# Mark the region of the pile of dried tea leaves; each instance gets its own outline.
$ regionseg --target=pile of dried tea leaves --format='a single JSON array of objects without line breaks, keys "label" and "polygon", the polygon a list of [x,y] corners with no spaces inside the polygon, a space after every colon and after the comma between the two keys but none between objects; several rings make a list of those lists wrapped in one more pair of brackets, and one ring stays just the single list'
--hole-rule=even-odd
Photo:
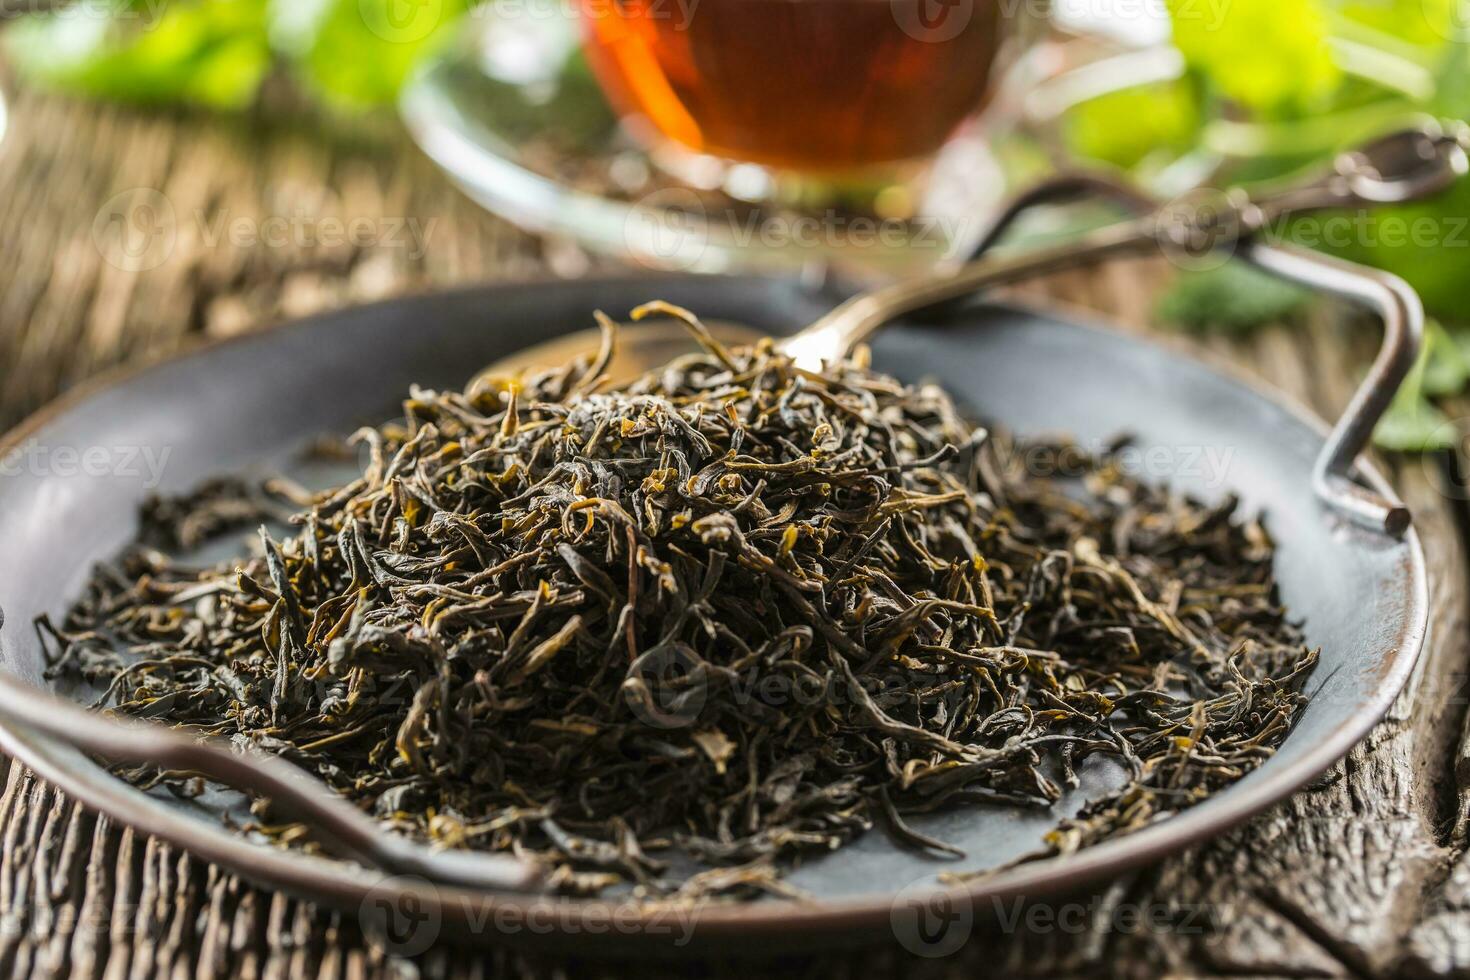
[{"label": "pile of dried tea leaves", "polygon": [[[879,823],[908,845],[945,851],[904,822],[912,813],[998,801],[1048,807],[1089,756],[1110,755],[1130,773],[1126,786],[1060,825],[1046,843],[1056,853],[1132,830],[1199,801],[1259,765],[1282,740],[1303,700],[1297,682],[1315,661],[1275,598],[1271,542],[1259,524],[1130,479],[1113,453],[1068,452],[1077,478],[1036,475],[1037,455],[966,423],[938,386],[906,386],[853,359],[820,375],[800,370],[769,344],[726,350],[691,321],[704,349],[619,388],[601,378],[616,332],[604,318],[604,348],[597,356],[522,380],[479,378],[464,392],[412,391],[401,422],[355,435],[370,451],[359,479],[303,501],[290,536],[262,535],[253,558],[215,567],[189,567],[164,552],[261,517],[275,506],[258,488],[224,480],[189,498],[151,504],[142,542],[97,575],[64,623],[39,622],[55,670],[105,687],[99,706],[279,753],[396,830],[448,846],[508,850],[550,863],[563,890],[591,892],[620,883],[648,896],[781,891],[780,868],[808,851],[836,848]],[[191,792],[191,773],[125,770],[133,781]],[[712,869],[690,877],[671,873],[661,858],[679,851]],[[261,806],[262,830],[291,837]]]}]

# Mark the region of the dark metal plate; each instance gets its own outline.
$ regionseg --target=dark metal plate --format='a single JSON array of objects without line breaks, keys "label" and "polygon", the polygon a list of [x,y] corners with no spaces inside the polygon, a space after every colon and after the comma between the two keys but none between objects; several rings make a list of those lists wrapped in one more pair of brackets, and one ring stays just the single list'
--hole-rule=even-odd
[{"label": "dark metal plate", "polygon": [[[1278,572],[1285,600],[1324,655],[1308,686],[1314,696],[1279,753],[1251,776],[1186,813],[1075,855],[1022,866],[944,893],[950,899],[1035,898],[1102,878],[1214,835],[1291,792],[1341,758],[1383,713],[1406,679],[1422,643],[1428,605],[1422,555],[1415,535],[1398,540],[1347,524],[1326,510],[1310,490],[1310,471],[1325,431],[1322,423],[1237,379],[1158,347],[1048,314],[980,305],[951,315],[945,324],[891,327],[875,344],[875,364],[908,380],[932,378],[946,385],[970,410],[1021,433],[1068,432],[1084,443],[1102,443],[1124,430],[1137,436],[1136,464],[1144,475],[1208,499],[1236,492],[1249,510],[1261,510],[1280,544]],[[4,669],[44,687],[40,650],[29,625],[36,614],[62,612],[95,561],[118,551],[133,536],[138,503],[151,491],[183,492],[211,475],[286,464],[311,437],[389,418],[409,384],[460,385],[479,367],[530,343],[587,326],[592,308],[621,313],[650,298],[668,299],[708,316],[789,334],[830,304],[784,280],[686,276],[469,289],[339,312],[198,351],[71,397],[13,432],[3,447],[7,475],[0,483],[0,601],[9,619],[0,632]],[[1054,813],[971,807],[931,817],[923,829],[967,849],[969,858],[954,863],[898,849],[880,832],[796,869],[790,880],[818,897],[814,903],[709,907],[687,917],[610,910],[605,903],[488,894],[393,878],[337,862],[267,849],[224,830],[214,820],[119,783],[80,753],[0,722],[2,747],[89,804],[263,882],[371,913],[410,902],[440,926],[490,941],[551,938],[600,947],[673,948],[682,941],[806,945],[889,937],[908,900],[935,897],[939,871],[992,868],[1034,848],[1060,815],[1118,775],[1098,764]]]}]

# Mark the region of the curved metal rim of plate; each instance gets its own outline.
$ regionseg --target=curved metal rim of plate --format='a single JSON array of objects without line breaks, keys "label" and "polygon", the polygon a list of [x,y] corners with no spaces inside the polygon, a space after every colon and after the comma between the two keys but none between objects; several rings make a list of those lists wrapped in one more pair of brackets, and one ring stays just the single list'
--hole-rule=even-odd
[{"label": "curved metal rim of plate", "polygon": [[[337,861],[253,844],[227,830],[175,810],[116,779],[83,754],[0,719],[0,748],[84,804],[260,883],[363,913],[369,903],[414,901],[450,933],[477,941],[509,944],[570,941],[608,951],[681,952],[693,944],[727,946],[762,940],[754,955],[782,948],[882,940],[891,935],[895,895],[882,892],[841,900],[717,905],[702,908],[675,929],[668,911],[636,910],[599,900],[496,893],[449,887],[396,877]],[[1040,898],[1077,889],[1159,859],[1226,830],[1289,796],[1343,758],[1386,713],[1412,672],[1426,634],[1428,594],[1423,550],[1413,529],[1404,538],[1406,602],[1395,646],[1387,652],[1378,688],[1303,756],[1273,772],[1259,771],[1249,793],[1226,794],[1140,831],[1066,855],[1025,864],[971,882],[904,889],[904,903],[983,902]],[[63,396],[0,438],[0,456],[22,444],[30,434],[98,394],[161,367],[157,363],[112,373]],[[1191,359],[1324,434],[1327,424],[1303,407],[1234,371],[1162,347],[1167,356]],[[338,310],[231,339],[205,344],[161,362],[174,365],[237,342],[259,341],[277,332],[310,330],[315,322],[344,315]],[[1361,465],[1361,474],[1372,487],[1390,493],[1388,482],[1371,466]],[[1093,332],[1104,328],[1071,310],[1058,317]],[[612,289],[630,280],[616,278],[584,284]],[[410,297],[369,305],[356,310],[415,303]],[[636,277],[640,286],[689,276]],[[1161,349],[1162,344],[1118,336],[1117,341]],[[537,289],[548,283],[489,289]],[[698,276],[702,279],[751,280],[747,277]],[[480,285],[464,292],[486,292]]]}]

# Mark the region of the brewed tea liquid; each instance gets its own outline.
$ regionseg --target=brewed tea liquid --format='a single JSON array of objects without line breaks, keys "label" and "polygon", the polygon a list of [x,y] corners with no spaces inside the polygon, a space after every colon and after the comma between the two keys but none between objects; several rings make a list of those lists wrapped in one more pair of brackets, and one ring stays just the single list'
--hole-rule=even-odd
[{"label": "brewed tea liquid", "polygon": [[1001,32],[999,0],[581,0],[587,55],[614,105],[625,114],[640,113],[665,135],[697,151],[801,171],[838,172],[931,155],[986,95]]}]

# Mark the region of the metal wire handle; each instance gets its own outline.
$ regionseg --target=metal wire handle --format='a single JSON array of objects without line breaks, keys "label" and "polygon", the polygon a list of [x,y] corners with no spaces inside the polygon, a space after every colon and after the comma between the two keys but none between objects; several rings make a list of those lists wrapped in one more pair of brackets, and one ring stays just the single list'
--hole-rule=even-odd
[{"label": "metal wire handle", "polygon": [[1384,340],[1371,368],[1328,437],[1313,467],[1313,492],[1333,510],[1359,524],[1398,537],[1411,525],[1411,515],[1401,501],[1364,488],[1352,478],[1357,457],[1366,448],[1376,425],[1415,362],[1423,341],[1424,311],[1416,292],[1398,276],[1299,247],[1261,242],[1257,235],[1287,212],[1331,206],[1399,203],[1440,193],[1466,173],[1470,133],[1463,127],[1449,133],[1435,124],[1393,133],[1339,156],[1328,173],[1315,183],[1264,194],[1256,201],[1234,191],[1205,202],[1181,199],[1182,208],[1170,206],[1107,174],[1082,172],[1065,175],[1027,190],[1004,209],[971,254],[972,261],[994,246],[1021,215],[1039,204],[1090,196],[1105,197],[1137,214],[1176,215],[1179,223],[1159,229],[1159,242],[1165,250],[1205,238],[1208,249],[1234,248],[1238,257],[1275,276],[1353,301],[1377,314],[1383,320]]},{"label": "metal wire handle", "polygon": [[162,768],[199,773],[220,783],[267,797],[305,823],[318,843],[333,853],[357,860],[388,874],[419,877],[443,884],[506,891],[537,891],[544,871],[533,863],[509,855],[459,850],[438,850],[389,833],[318,780],[285,760],[263,753],[241,754],[209,740],[191,737],[153,722],[107,717],[38,689],[6,671],[0,671],[0,711],[9,726],[21,726],[114,762],[148,763]]},{"label": "metal wire handle", "polygon": [[1356,482],[1352,475],[1358,455],[1367,447],[1376,425],[1413,366],[1422,345],[1425,317],[1419,297],[1403,279],[1376,269],[1336,259],[1304,248],[1247,242],[1239,254],[1245,260],[1271,274],[1357,302],[1380,316],[1385,334],[1377,357],[1320,451],[1313,468],[1313,491],[1327,504],[1356,523],[1397,536],[1405,534],[1411,523],[1411,513],[1400,500],[1374,492]]}]

